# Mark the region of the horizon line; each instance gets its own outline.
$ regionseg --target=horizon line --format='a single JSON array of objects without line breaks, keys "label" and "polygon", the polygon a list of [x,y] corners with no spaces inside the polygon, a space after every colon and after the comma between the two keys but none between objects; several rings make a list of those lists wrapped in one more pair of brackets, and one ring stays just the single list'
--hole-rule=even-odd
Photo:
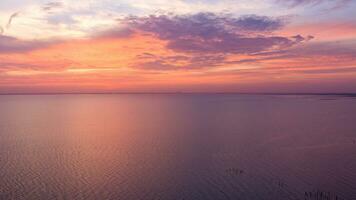
[{"label": "horizon line", "polygon": [[356,92],[20,92],[18,93],[0,93],[1,96],[10,95],[111,95],[130,94],[135,95],[135,94],[139,95],[146,94],[221,94],[248,95],[322,95],[349,96],[355,96],[356,98]]}]

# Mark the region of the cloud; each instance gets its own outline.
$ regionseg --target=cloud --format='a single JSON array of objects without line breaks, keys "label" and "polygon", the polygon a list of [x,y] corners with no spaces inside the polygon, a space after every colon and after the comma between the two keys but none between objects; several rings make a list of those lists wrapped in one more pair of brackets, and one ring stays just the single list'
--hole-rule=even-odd
[{"label": "cloud", "polygon": [[55,9],[62,8],[64,7],[64,4],[61,2],[50,2],[48,3],[47,3],[42,6],[42,10],[45,11],[49,12]]},{"label": "cloud", "polygon": [[143,53],[145,54],[138,55],[137,58],[139,61],[132,66],[135,68],[149,70],[167,71],[168,70],[190,70],[208,68],[215,67],[220,65],[224,63],[225,57],[224,55],[206,55],[202,54],[198,56],[197,55],[193,55],[161,56],[148,53]]},{"label": "cloud", "polygon": [[148,17],[129,17],[124,19],[123,22],[129,26],[143,31],[155,33],[158,36],[163,39],[174,39],[180,37],[199,37],[205,39],[209,39],[218,37],[222,37],[226,35],[232,34],[236,35],[257,32],[274,31],[280,29],[284,23],[282,19],[276,19],[263,16],[250,15],[237,18],[228,15],[209,13],[196,13],[198,14],[186,15],[152,15]]},{"label": "cloud", "polygon": [[180,15],[153,15],[146,17],[140,17],[132,16],[121,20],[120,29],[114,29],[100,35],[104,37],[116,37],[121,38],[135,33],[140,34],[147,34],[167,42],[165,47],[178,55],[182,54],[185,56],[161,56],[145,54],[139,56],[139,62],[133,64],[135,68],[155,70],[185,70],[215,67],[226,64],[226,58],[230,55],[247,55],[277,51],[290,48],[296,45],[313,39],[313,36],[304,37],[300,35],[290,36],[292,37],[279,36],[273,33],[284,27],[287,21],[283,18],[273,18],[264,16],[248,15],[236,18],[231,15],[208,13],[196,13],[198,14]]},{"label": "cloud", "polygon": [[332,65],[336,66],[339,65],[345,65],[352,63],[356,65],[356,41],[344,41],[342,42],[318,42],[310,43],[296,47],[288,49],[277,51],[273,51],[265,53],[261,53],[253,54],[253,58],[234,61],[236,63],[255,63],[276,60],[286,59],[290,61],[294,61],[301,60],[311,66],[318,65],[323,65],[327,66]]},{"label": "cloud", "polygon": [[13,20],[15,18],[19,15],[19,12],[15,12],[17,13],[14,13],[10,16],[7,24],[6,27],[8,30],[10,28]]},{"label": "cloud", "polygon": [[[192,54],[172,56],[166,56],[156,55],[149,53],[145,53],[138,56],[139,62],[132,67],[139,69],[158,71],[171,71],[196,70],[207,69],[217,67],[232,67],[227,73],[235,73],[239,75],[244,75],[248,77],[254,76],[295,74],[307,74],[305,75],[320,74],[352,73],[356,72],[356,49],[355,41],[344,41],[342,42],[314,42],[286,49],[260,53],[252,54],[247,56],[239,57],[232,56],[228,57],[224,54]],[[238,69],[238,65],[251,66],[251,68],[243,69]],[[298,38],[299,36],[294,36]]]},{"label": "cloud", "polygon": [[152,15],[148,17],[130,17],[123,20],[124,24],[137,31],[150,33],[159,38],[168,41],[167,47],[173,50],[178,51],[194,53],[222,53],[247,54],[260,52],[278,48],[284,48],[292,46],[306,40],[302,37],[290,37],[292,38],[271,35],[270,33],[283,27],[284,23],[283,19],[278,19],[261,16],[250,15],[237,18],[227,15],[219,15],[212,13],[200,13],[191,15],[160,15],[158,16]]},{"label": "cloud", "polygon": [[336,68],[317,69],[307,70],[296,71],[297,73],[312,74],[327,74],[344,73],[355,73],[356,71],[356,67],[338,67]]},{"label": "cloud", "polygon": [[105,31],[97,32],[91,35],[94,38],[125,38],[129,37],[134,34],[134,31],[131,29],[127,27],[122,27],[124,28],[118,28],[106,30]]},{"label": "cloud", "polygon": [[39,66],[38,65],[30,64],[32,63],[27,63],[11,61],[6,61],[2,60],[4,61],[0,61],[0,71],[8,71],[10,69],[35,69]]},{"label": "cloud", "polygon": [[70,25],[78,23],[78,21],[73,18],[69,13],[60,13],[62,14],[57,14],[47,17],[47,21],[49,24],[58,25],[63,24]]},{"label": "cloud", "polygon": [[4,33],[4,29],[0,26],[0,36]]},{"label": "cloud", "polygon": [[256,37],[252,38],[244,37],[236,37],[232,35],[227,35],[223,38],[216,39],[210,40],[204,40],[202,41],[198,39],[188,38],[179,38],[175,40],[170,42],[168,45],[169,48],[174,50],[195,53],[203,53],[201,52],[210,53],[218,53],[241,54],[248,54],[266,51],[271,50],[275,48],[286,48],[298,43],[298,41],[289,39],[284,37],[280,37],[276,36],[272,37]]},{"label": "cloud", "polygon": [[348,40],[347,41],[327,42],[320,42],[309,44],[309,45],[297,48],[292,49],[289,51],[295,54],[301,55],[318,56],[342,57],[346,57],[345,56],[354,58],[356,61],[356,41],[352,41]]},{"label": "cloud", "polygon": [[233,25],[240,28],[241,30],[250,31],[274,31],[279,29],[283,27],[286,21],[282,18],[272,18],[264,16],[251,15],[247,15],[239,18],[240,19],[235,19]]},{"label": "cloud", "polygon": [[58,1],[56,2],[50,2],[45,4],[40,8],[47,14],[46,18],[45,18],[48,23],[54,25],[71,25],[79,23],[80,22],[73,18],[74,13],[69,11],[69,10],[64,9],[65,7],[64,3]]},{"label": "cloud", "polygon": [[331,4],[331,7],[335,8],[339,8],[345,6],[352,1],[350,0],[277,0],[278,3],[281,3],[288,6],[293,7],[304,5],[311,5],[313,6],[321,4],[329,4],[329,7]]},{"label": "cloud", "polygon": [[0,35],[0,53],[18,53],[25,52],[37,49],[46,47],[55,42],[53,41],[38,41],[34,40],[32,41],[22,40],[12,37],[8,36]]}]

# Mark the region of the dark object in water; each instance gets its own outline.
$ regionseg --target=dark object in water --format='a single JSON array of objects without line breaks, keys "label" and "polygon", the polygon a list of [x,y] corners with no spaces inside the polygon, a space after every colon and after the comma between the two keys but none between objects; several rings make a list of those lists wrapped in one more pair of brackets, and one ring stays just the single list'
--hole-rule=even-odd
[{"label": "dark object in water", "polygon": [[225,170],[227,171],[226,172],[230,174],[236,175],[240,175],[244,173],[244,171],[237,168],[229,168]]},{"label": "dark object in water", "polygon": [[336,195],[334,195],[329,192],[324,192],[317,190],[318,191],[306,192],[305,192],[304,196],[304,200],[343,200],[340,198]]}]

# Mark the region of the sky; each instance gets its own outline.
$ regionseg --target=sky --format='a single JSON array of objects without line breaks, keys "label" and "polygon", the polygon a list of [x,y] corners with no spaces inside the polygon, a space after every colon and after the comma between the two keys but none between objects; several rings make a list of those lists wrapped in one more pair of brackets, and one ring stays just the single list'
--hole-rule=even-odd
[{"label": "sky", "polygon": [[352,93],[356,91],[356,0],[153,0],[61,0],[57,1],[37,0],[0,0],[0,93],[60,93],[123,92],[226,92],[263,93]]}]

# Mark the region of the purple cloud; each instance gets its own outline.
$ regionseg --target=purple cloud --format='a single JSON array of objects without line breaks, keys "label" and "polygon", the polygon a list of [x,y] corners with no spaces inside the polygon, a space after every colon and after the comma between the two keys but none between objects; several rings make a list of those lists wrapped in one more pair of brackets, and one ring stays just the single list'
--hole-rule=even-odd
[{"label": "purple cloud", "polygon": [[[136,68],[158,70],[166,70],[195,69],[209,67],[214,67],[225,64],[225,60],[228,55],[237,54],[256,54],[279,50],[287,49],[297,44],[311,40],[311,36],[305,37],[298,35],[290,37],[282,37],[272,33],[284,27],[286,20],[283,18],[272,18],[264,16],[249,15],[236,18],[231,15],[226,15],[210,13],[199,13],[188,15],[153,15],[146,17],[137,17],[133,16],[123,19],[121,22],[127,29],[125,36],[138,32],[150,34],[162,40],[167,41],[167,48],[178,53],[185,53],[188,57],[179,57],[169,58],[146,54],[141,56],[141,62],[135,66]],[[122,30],[113,30],[101,35],[113,37],[123,37]],[[175,66],[177,62],[187,64],[184,66]]]},{"label": "purple cloud", "polygon": [[[292,67],[301,69],[295,73],[300,73],[306,71],[305,73],[330,73],[334,72],[336,73],[340,72],[344,73],[353,72],[356,66],[355,59],[356,61],[356,48],[355,41],[346,41],[342,42],[316,42],[285,49],[251,54],[251,58],[246,59],[228,60],[225,59],[226,54],[186,54],[189,56],[172,56],[168,57],[153,55],[149,53],[146,53],[137,57],[144,62],[136,65],[135,68],[154,70],[188,70],[221,66],[227,65],[252,64],[262,63],[268,61],[288,60],[296,62],[296,66],[290,66]],[[334,66],[334,70],[324,69],[317,69],[313,72],[313,67],[326,67],[328,66]],[[271,67],[268,69],[278,70],[282,70],[287,67],[278,67],[278,69]],[[183,63],[188,63],[183,66],[176,66],[175,63]],[[305,63],[301,66],[298,66],[298,63]],[[301,39],[299,35],[294,37]],[[303,39],[307,41],[309,37]],[[345,66],[351,66],[346,68]]]},{"label": "purple cloud", "polygon": [[279,29],[283,27],[286,21],[282,18],[272,18],[264,16],[251,15],[247,15],[233,20],[233,25],[234,25],[242,30],[249,31],[258,31],[262,32],[267,31],[274,31]]},{"label": "purple cloud", "polygon": [[25,52],[36,49],[43,48],[53,43],[53,41],[30,41],[22,40],[12,37],[8,36],[0,35],[0,53],[14,53]]},{"label": "purple cloud", "polygon": [[220,15],[212,13],[197,13],[199,14],[187,15],[152,15],[148,17],[128,17],[122,21],[129,26],[139,30],[154,33],[162,39],[172,39],[180,37],[198,37],[206,39],[221,37],[231,34],[239,35],[240,34],[268,32],[277,30],[284,26],[284,19],[272,18],[262,16],[250,15],[237,18],[227,15]]},{"label": "purple cloud", "polygon": [[299,42],[296,40],[292,40],[288,38],[275,36],[273,37],[255,37],[251,38],[245,37],[236,37],[233,35],[227,35],[223,38],[219,38],[210,40],[202,40],[191,38],[179,38],[173,41],[168,44],[168,48],[179,51],[194,53],[213,53],[246,54],[250,54],[260,52],[267,51],[273,48],[287,48]]},{"label": "purple cloud", "polygon": [[219,15],[212,13],[199,13],[191,15],[166,15],[143,17],[130,17],[123,20],[124,23],[133,30],[151,33],[160,39],[168,41],[168,48],[177,51],[195,53],[219,53],[248,54],[255,53],[269,50],[273,48],[286,48],[306,40],[302,37],[291,37],[291,38],[276,36],[271,36],[270,33],[283,27],[285,20],[271,18],[263,16],[257,16],[253,15],[237,18],[227,15]]}]

